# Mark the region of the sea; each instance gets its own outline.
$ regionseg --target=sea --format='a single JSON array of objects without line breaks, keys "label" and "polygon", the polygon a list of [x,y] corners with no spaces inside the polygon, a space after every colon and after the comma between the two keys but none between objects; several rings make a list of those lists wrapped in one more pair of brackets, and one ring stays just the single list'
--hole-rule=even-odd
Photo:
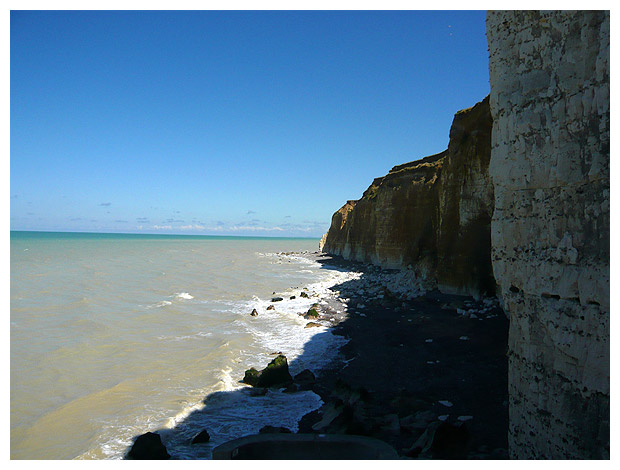
[{"label": "sea", "polygon": [[[355,274],[319,264],[313,257],[304,254],[318,251],[318,239],[36,232],[10,232],[10,453],[12,459],[123,459],[136,436],[150,431],[159,433],[173,459],[209,459],[214,446],[235,438],[256,433],[265,425],[282,426],[296,432],[298,419],[321,406],[320,397],[312,392],[284,393],[274,389],[259,397],[240,381],[248,368],[263,368],[280,352],[288,358],[291,375],[308,368],[317,374],[335,360],[345,339],[331,333],[327,327],[305,328],[307,321],[297,314],[306,310],[334,285],[352,278]],[[204,428],[212,436],[208,444],[191,444],[192,437]],[[273,310],[266,310],[275,294],[283,298]],[[311,297],[303,298],[299,295],[305,287]],[[256,308],[259,316],[249,315]]]}]

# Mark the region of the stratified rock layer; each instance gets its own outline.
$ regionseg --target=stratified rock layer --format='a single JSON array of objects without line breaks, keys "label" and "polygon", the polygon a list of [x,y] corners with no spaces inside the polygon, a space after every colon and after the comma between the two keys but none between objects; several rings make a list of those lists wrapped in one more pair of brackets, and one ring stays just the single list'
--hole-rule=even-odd
[{"label": "stratified rock layer", "polygon": [[357,261],[368,262],[387,268],[403,268],[411,265],[419,275],[445,292],[470,294],[493,293],[495,289],[490,257],[490,223],[493,210],[493,188],[488,173],[490,157],[492,123],[487,98],[475,106],[457,113],[452,124],[448,149],[442,153],[394,167],[385,177],[375,179],[359,201],[349,201],[333,215],[331,226],[321,245],[323,251]]},{"label": "stratified rock layer", "polygon": [[490,56],[491,110],[493,117],[493,145],[490,172],[495,187],[495,210],[492,223],[492,255],[495,278],[510,320],[509,361],[510,428],[509,435],[511,456],[517,458],[609,458],[609,159],[609,12],[488,12],[487,28]]}]

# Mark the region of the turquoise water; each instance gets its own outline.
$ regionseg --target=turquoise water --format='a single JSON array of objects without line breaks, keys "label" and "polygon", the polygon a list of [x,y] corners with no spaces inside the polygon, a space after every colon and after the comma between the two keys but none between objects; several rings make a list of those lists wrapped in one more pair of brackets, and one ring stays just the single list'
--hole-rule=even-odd
[{"label": "turquoise water", "polygon": [[[307,367],[318,369],[333,357],[341,340],[319,328],[304,329],[305,322],[297,314],[316,300],[303,299],[287,300],[305,285],[320,293],[346,275],[299,256],[281,256],[280,252],[317,251],[318,239],[28,232],[11,232],[11,458],[24,459],[121,458],[134,436],[147,431],[178,426],[191,411],[201,408],[201,400],[210,392],[239,390],[244,369],[266,365],[274,351],[284,351],[291,363],[292,373]],[[269,419],[294,428],[297,419],[321,404],[316,395],[305,391],[293,404],[273,395],[271,402],[272,413],[266,417],[264,409],[243,401],[245,396],[230,394],[230,400],[242,400],[246,409],[234,424],[214,418],[216,411],[239,407],[219,398],[210,405],[214,414],[204,425],[211,427],[213,444],[256,431]],[[207,457],[181,445],[173,456],[180,458]],[[285,297],[276,311],[265,311],[274,291]],[[315,354],[304,354],[304,346],[318,334],[322,341],[314,341]],[[260,311],[259,317],[248,316],[253,307]]]}]

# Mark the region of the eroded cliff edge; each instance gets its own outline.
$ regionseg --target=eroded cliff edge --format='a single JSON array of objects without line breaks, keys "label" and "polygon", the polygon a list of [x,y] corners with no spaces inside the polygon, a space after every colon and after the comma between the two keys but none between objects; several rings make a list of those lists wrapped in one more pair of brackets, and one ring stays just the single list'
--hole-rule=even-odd
[{"label": "eroded cliff edge", "polygon": [[456,113],[450,131],[449,145],[447,151],[415,161],[396,166],[384,177],[376,178],[358,201],[349,201],[333,215],[330,228],[322,242],[323,251],[356,261],[369,262],[386,268],[403,268],[410,266],[433,287],[438,287],[442,292],[478,295],[495,293],[495,283],[492,272],[490,245],[490,227],[494,204],[494,193],[488,170],[491,154],[491,137],[492,123],[488,97],[471,108]]}]

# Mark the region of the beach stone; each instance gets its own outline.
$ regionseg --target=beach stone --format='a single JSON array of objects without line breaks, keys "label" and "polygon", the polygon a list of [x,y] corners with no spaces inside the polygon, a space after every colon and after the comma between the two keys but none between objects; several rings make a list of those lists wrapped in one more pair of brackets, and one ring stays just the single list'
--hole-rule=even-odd
[{"label": "beach stone", "polygon": [[247,369],[242,382],[252,386],[265,387],[273,387],[286,385],[292,382],[292,378],[289,372],[286,356],[282,355],[278,355],[263,370],[258,371],[254,368]]},{"label": "beach stone", "polygon": [[390,434],[400,434],[400,423],[399,418],[397,414],[388,414],[390,415],[383,416],[380,420],[380,431]]},{"label": "beach stone", "polygon": [[133,460],[162,460],[169,459],[170,457],[165,446],[161,441],[160,435],[150,432],[145,433],[145,434],[138,436],[128,453],[126,458]]},{"label": "beach stone", "polygon": [[402,428],[410,432],[422,430],[426,429],[430,423],[436,419],[436,413],[431,410],[424,410],[417,413],[413,414],[401,419],[400,424]]},{"label": "beach stone", "polygon": [[210,438],[210,436],[208,432],[204,429],[194,436],[191,442],[191,444],[196,444],[205,443],[209,442]]},{"label": "beach stone", "polygon": [[274,297],[270,300],[273,302],[277,302],[285,300],[281,297]]},{"label": "beach stone", "polygon": [[251,313],[249,314],[252,316],[258,316],[258,313],[256,309],[253,309]]}]

